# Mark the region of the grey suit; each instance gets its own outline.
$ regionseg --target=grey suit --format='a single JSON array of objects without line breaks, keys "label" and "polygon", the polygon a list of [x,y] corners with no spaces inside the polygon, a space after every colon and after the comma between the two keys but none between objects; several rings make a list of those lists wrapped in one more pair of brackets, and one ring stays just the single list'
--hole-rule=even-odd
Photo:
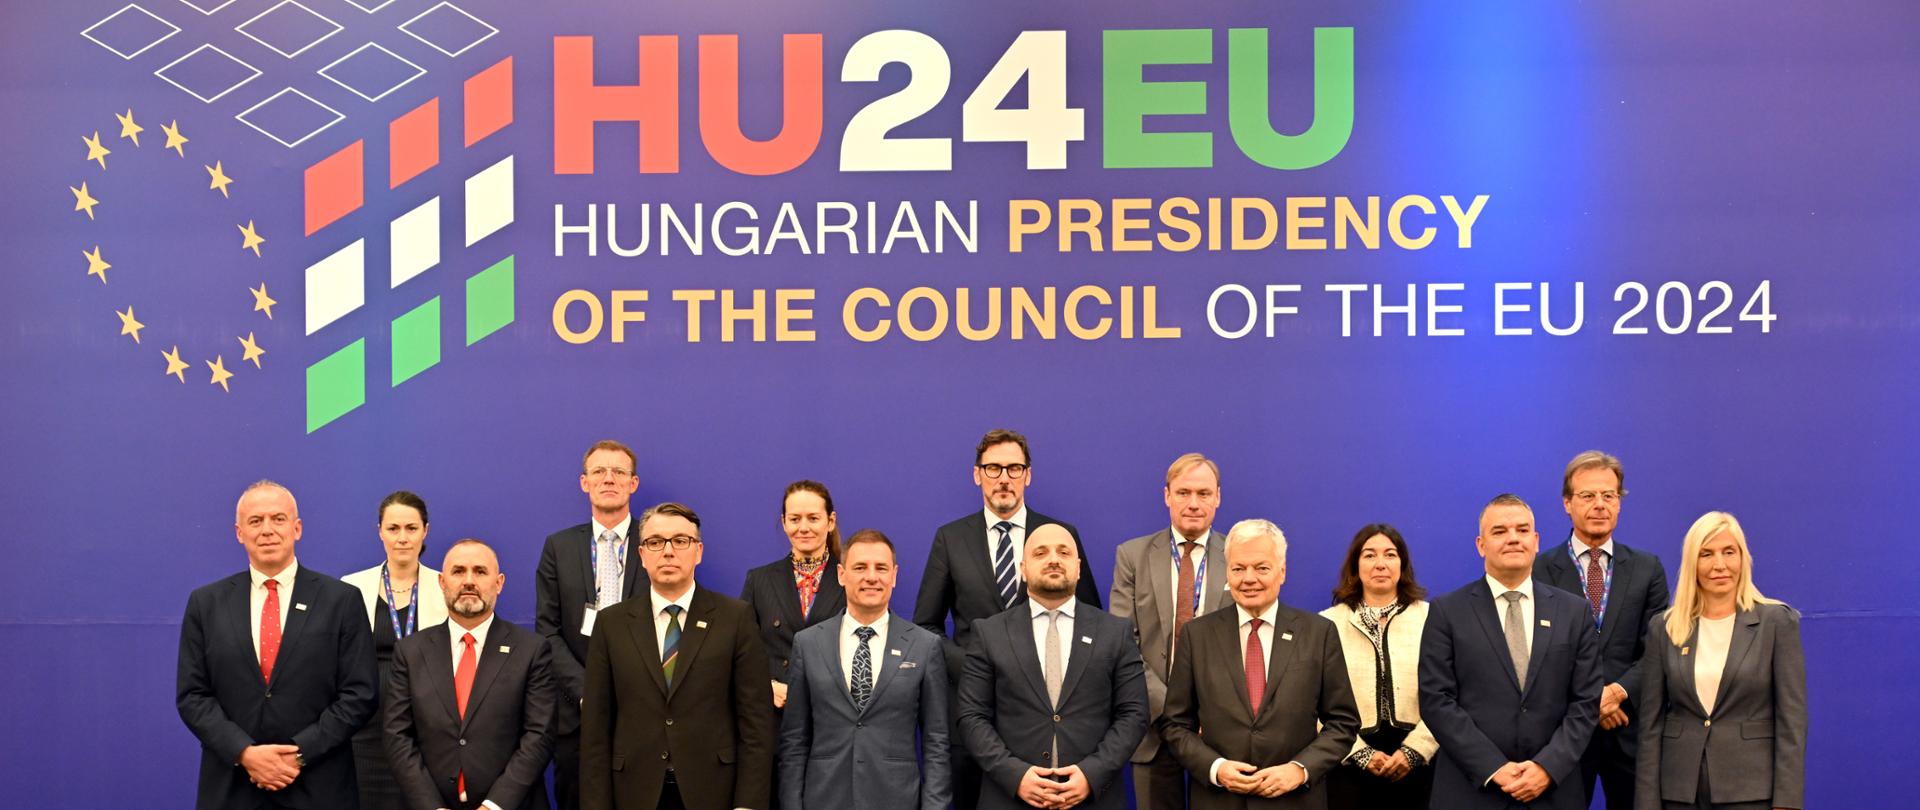
[{"label": "grey suit", "polygon": [[[870,808],[946,810],[951,801],[948,694],[942,638],[893,613],[889,615],[886,637],[868,642],[877,676],[868,705],[859,711],[854,705],[840,651],[845,612],[796,633],[791,651],[787,697],[779,744],[779,806],[787,808]],[[924,766],[913,757],[917,740],[921,746]]]},{"label": "grey suit", "polygon": [[[1175,618],[1172,527],[1131,540],[1118,547],[1109,602],[1112,615],[1134,620],[1144,665],[1151,724],[1157,724],[1164,713],[1171,664]],[[1185,806],[1183,770],[1170,753],[1164,753],[1160,734],[1148,732],[1132,755],[1136,808]],[[1201,603],[1193,614],[1196,618],[1230,602],[1225,593],[1224,535],[1210,530],[1206,538]]]},{"label": "grey suit", "polygon": [[1700,793],[1699,779],[1704,769],[1708,778],[1707,792],[1714,805],[1747,802],[1782,808],[1803,808],[1804,768],[1807,715],[1805,670],[1798,614],[1785,604],[1763,603],[1738,614],[1713,711],[1705,712],[1697,694],[1693,655],[1699,632],[1677,647],[1666,636],[1663,613],[1655,617],[1647,637],[1642,669],[1644,715],[1638,753],[1637,809],[1658,810],[1664,801],[1694,805]]}]

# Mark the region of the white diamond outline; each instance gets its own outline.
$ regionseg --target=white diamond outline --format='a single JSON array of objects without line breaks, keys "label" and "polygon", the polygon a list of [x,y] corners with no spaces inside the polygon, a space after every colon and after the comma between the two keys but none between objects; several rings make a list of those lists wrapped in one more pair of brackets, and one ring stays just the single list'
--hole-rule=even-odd
[{"label": "white diamond outline", "polygon": [[225,0],[211,9],[203,9],[190,0],[181,0],[182,3],[199,12],[205,16],[210,16],[235,2],[237,0]]},{"label": "white diamond outline", "polygon": [[[369,102],[377,102],[394,92],[427,74],[427,69],[374,42],[370,41],[316,71],[322,77],[346,89]],[[353,87],[327,74],[326,71],[359,54],[369,48],[375,48],[409,66],[417,71],[414,75],[375,96],[370,97]]]},{"label": "white diamond outline", "polygon": [[[292,59],[344,30],[344,26],[320,13],[295,0],[284,0],[236,26],[234,30],[251,39],[285,58]],[[296,6],[332,26],[334,30],[291,53],[286,53],[270,43],[244,30],[246,26],[290,4]]]},{"label": "white diamond outline", "polygon": [[[162,67],[154,71],[154,75],[204,103],[210,104],[262,75],[262,71],[212,44],[206,43]],[[252,71],[252,75],[216,94],[211,98],[207,98],[164,75],[165,71],[203,51],[210,49]]]},{"label": "white diamond outline", "polygon": [[[249,127],[288,148],[293,148],[344,120],[346,116],[333,108],[296,89],[289,86],[236,115],[235,119]],[[289,92],[296,94],[325,110],[334,114],[335,119],[290,143],[282,139],[278,136],[251,122],[246,120],[245,116],[268,104]]]},{"label": "white diamond outline", "polygon": [[387,6],[392,4],[395,0],[381,0],[377,5],[372,8],[367,8],[361,4],[360,0],[345,0],[348,4],[358,8],[368,14],[374,14]]},{"label": "white diamond outline", "polygon": [[[129,4],[81,31],[80,35],[125,60],[130,60],[179,33],[181,29],[167,20],[135,3]],[[130,9],[137,10],[151,18],[169,27],[172,31],[137,50],[130,54],[122,54],[119,50],[92,36],[90,32],[118,17]]]},{"label": "white diamond outline", "polygon": [[[400,31],[449,57],[457,57],[498,34],[499,29],[447,0],[443,1],[397,26]],[[443,7],[450,8],[488,29],[489,33],[455,52],[450,52],[438,45],[408,30],[407,26]]]}]

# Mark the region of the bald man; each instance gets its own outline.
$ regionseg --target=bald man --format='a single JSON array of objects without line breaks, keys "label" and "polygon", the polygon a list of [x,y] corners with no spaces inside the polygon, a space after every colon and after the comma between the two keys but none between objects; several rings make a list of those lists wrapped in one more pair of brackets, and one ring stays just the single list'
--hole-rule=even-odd
[{"label": "bald man", "polygon": [[493,610],[505,581],[494,550],[478,540],[464,539],[447,549],[439,578],[450,621],[414,633],[396,645],[384,716],[384,741],[397,780],[412,810],[537,810],[549,808],[543,772],[552,753],[556,688],[551,669],[552,651],[541,636],[496,617]]}]

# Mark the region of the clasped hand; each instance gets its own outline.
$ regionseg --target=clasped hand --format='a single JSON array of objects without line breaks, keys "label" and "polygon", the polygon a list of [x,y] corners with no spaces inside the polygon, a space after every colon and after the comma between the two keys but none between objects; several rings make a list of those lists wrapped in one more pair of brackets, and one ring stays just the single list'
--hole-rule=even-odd
[{"label": "clasped hand", "polygon": [[300,768],[297,756],[298,746],[283,744],[252,745],[244,749],[239,758],[239,764],[247,770],[250,781],[256,786],[269,791],[278,791],[290,785],[299,776]]},{"label": "clasped hand", "polygon": [[1519,802],[1529,803],[1540,797],[1552,784],[1552,779],[1542,767],[1531,761],[1511,763],[1501,767],[1494,777],[1495,785]]},{"label": "clasped hand", "polygon": [[1067,810],[1085,801],[1091,795],[1091,786],[1078,765],[1056,768],[1029,767],[1023,776],[1017,790],[1018,797],[1030,806],[1047,810]]},{"label": "clasped hand", "polygon": [[1296,789],[1305,782],[1306,774],[1300,766],[1290,762],[1259,769],[1248,763],[1229,760],[1222,763],[1218,770],[1218,778],[1222,786],[1231,792],[1273,798]]}]

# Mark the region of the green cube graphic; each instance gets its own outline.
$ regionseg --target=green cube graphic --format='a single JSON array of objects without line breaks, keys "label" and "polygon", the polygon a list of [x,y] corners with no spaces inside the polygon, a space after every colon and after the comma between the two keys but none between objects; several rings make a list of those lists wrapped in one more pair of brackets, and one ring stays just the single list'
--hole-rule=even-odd
[{"label": "green cube graphic", "polygon": [[514,256],[509,256],[494,265],[469,278],[466,283],[466,344],[470,346],[487,336],[511,323],[514,319]]},{"label": "green cube graphic", "polygon": [[437,364],[440,359],[441,301],[437,296],[391,321],[392,385],[396,387],[405,381]]},{"label": "green cube graphic", "polygon": [[308,367],[306,371],[306,394],[307,432],[310,433],[364,404],[366,400],[365,338],[352,343]]}]

